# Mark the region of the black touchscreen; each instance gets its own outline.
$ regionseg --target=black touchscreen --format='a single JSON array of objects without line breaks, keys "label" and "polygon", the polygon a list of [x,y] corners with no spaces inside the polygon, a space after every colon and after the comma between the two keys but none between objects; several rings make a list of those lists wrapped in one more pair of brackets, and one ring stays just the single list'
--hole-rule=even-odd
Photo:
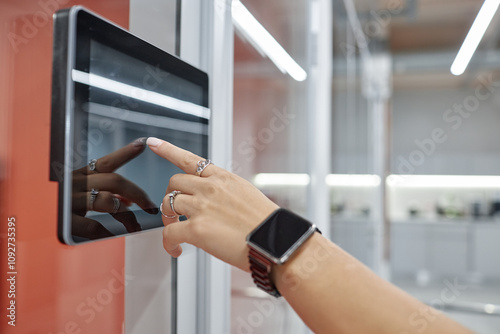
[{"label": "black touchscreen", "polygon": [[[152,136],[164,139],[201,156],[207,157],[210,110],[208,108],[208,78],[204,73],[119,28],[84,11],[80,11],[77,16],[73,55],[71,51],[71,36],[68,35],[69,43],[66,103],[64,121],[65,150],[64,166],[59,173],[60,193],[63,197],[60,210],[60,222],[59,236],[65,243],[76,243],[128,234],[163,226],[158,206],[164,196],[170,177],[181,170],[152,153],[145,145],[146,138]],[[53,100],[53,112],[63,112],[55,110]],[[53,137],[55,131],[53,118]]]}]

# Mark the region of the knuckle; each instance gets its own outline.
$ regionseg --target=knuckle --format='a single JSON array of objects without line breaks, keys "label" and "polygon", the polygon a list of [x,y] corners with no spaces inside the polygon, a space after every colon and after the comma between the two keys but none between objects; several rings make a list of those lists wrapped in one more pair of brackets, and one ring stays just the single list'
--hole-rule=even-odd
[{"label": "knuckle", "polygon": [[120,175],[115,173],[111,173],[110,172],[109,177],[112,183],[119,186],[123,184],[124,182],[124,178]]},{"label": "knuckle", "polygon": [[212,184],[208,184],[205,189],[205,193],[210,196],[213,195],[214,195],[218,192],[219,188],[217,184],[211,183]]},{"label": "knuckle", "polygon": [[199,212],[204,212],[208,209],[209,205],[209,203],[206,199],[202,198],[195,198],[195,202],[194,204],[196,208],[197,208]]},{"label": "knuckle", "polygon": [[195,159],[191,156],[185,156],[182,160],[183,165],[186,167],[191,167],[195,168],[196,167],[196,163]]},{"label": "knuckle", "polygon": [[188,226],[189,231],[189,235],[191,235],[194,239],[198,239],[205,234],[205,229],[204,224],[200,223],[198,220],[194,219],[195,220],[192,220]]},{"label": "knuckle", "polygon": [[102,198],[103,202],[108,203],[112,202],[113,195],[109,192],[101,192],[100,191],[99,196]]},{"label": "knuckle", "polygon": [[110,161],[107,159],[99,159],[96,163],[96,170],[99,171],[103,172],[110,171],[112,166]]},{"label": "knuckle", "polygon": [[182,174],[174,174],[170,179],[170,184],[173,185],[174,185],[180,182],[181,177],[182,179]]}]

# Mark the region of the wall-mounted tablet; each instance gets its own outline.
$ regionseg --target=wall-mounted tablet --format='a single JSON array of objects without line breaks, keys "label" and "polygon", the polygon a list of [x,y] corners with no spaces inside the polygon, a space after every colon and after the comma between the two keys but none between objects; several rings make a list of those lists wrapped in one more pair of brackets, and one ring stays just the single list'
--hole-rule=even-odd
[{"label": "wall-mounted tablet", "polygon": [[202,156],[207,157],[210,112],[208,105],[208,77],[205,73],[152,45],[116,25],[80,6],[76,6],[56,12],[54,19],[54,29],[50,179],[59,183],[58,237],[64,243],[73,245],[88,241],[126,235],[164,226],[157,207],[164,196],[170,177],[181,171],[146,148],[145,139],[150,136],[159,137]]}]

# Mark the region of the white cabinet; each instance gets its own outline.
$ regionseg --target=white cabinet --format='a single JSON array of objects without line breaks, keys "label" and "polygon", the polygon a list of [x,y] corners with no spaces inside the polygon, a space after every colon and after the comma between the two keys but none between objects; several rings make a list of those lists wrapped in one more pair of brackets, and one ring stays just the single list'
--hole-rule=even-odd
[{"label": "white cabinet", "polygon": [[[390,264],[393,277],[416,277],[418,273],[427,272],[432,278],[449,277],[479,277],[487,279],[500,279],[500,262],[497,257],[500,252],[500,223],[489,221],[474,222],[466,220],[454,221],[431,221],[415,220],[395,222],[391,224],[391,255]],[[373,267],[374,231],[371,222],[367,219],[334,219],[332,221],[332,240],[345,250],[370,267]]]}]

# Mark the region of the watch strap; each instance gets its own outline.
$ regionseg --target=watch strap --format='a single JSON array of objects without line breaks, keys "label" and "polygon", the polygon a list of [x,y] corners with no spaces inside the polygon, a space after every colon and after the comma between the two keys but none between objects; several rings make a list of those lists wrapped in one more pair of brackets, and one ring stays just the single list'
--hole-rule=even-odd
[{"label": "watch strap", "polygon": [[[271,279],[271,273],[272,267],[274,263],[250,246],[249,247],[249,254],[248,256],[250,264],[251,275],[256,286],[271,295],[277,298],[282,296]],[[321,234],[321,231],[316,227],[315,231]]]},{"label": "watch strap", "polygon": [[268,259],[252,248],[250,246],[249,255],[250,268],[253,280],[257,287],[258,287],[274,297],[280,297],[281,295],[274,284],[271,279],[272,262]]}]

